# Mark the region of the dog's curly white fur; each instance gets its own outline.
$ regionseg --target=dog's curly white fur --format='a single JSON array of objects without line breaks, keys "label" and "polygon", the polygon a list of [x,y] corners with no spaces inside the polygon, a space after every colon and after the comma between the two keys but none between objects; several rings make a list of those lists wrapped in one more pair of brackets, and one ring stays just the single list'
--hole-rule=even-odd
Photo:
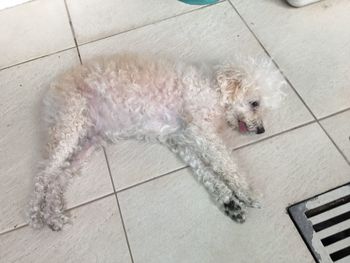
[{"label": "dog's curly white fur", "polygon": [[244,178],[238,171],[230,151],[225,145],[220,135],[222,130],[238,128],[242,131],[264,132],[262,120],[263,109],[276,107],[284,95],[281,89],[284,84],[283,78],[274,68],[271,62],[264,60],[244,59],[218,66],[188,64],[167,59],[127,54],[121,54],[110,58],[100,59],[79,67],[65,75],[51,85],[44,101],[45,107],[45,121],[48,135],[44,159],[35,180],[33,197],[30,203],[30,223],[34,228],[47,224],[52,230],[60,230],[69,218],[64,215],[65,204],[63,195],[70,177],[79,170],[85,159],[94,152],[96,147],[104,143],[127,139],[147,140],[161,143],[169,148],[189,165],[222,209],[233,219],[244,223],[247,207],[257,207],[258,203],[253,196]]}]

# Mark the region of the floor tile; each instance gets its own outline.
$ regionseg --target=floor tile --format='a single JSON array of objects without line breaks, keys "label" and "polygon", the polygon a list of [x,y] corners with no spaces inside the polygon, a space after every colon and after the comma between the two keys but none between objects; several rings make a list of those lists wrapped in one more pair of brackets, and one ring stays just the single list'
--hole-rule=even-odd
[{"label": "floor tile", "polygon": [[0,12],[0,33],[1,37],[0,42],[1,49],[0,68],[6,67],[28,60],[55,52],[63,50],[74,46],[74,42],[63,0],[37,0],[28,3],[4,10]]},{"label": "floor tile", "polygon": [[72,225],[66,225],[62,231],[58,232],[54,232],[47,228],[36,230],[26,227],[4,234],[0,236],[0,241],[1,261],[10,263],[15,262],[37,262],[35,263],[46,262],[110,262],[127,263],[131,262],[116,202],[114,195],[109,197],[78,208],[71,211],[73,223]]},{"label": "floor tile", "polygon": [[155,144],[133,141],[125,141],[106,148],[109,163],[113,180],[117,190],[130,186],[151,178],[167,173],[185,166],[175,155],[163,146]]},{"label": "floor tile", "polygon": [[130,51],[144,53],[150,53],[171,56],[188,60],[212,61],[225,60],[230,57],[234,56],[238,53],[242,55],[259,55],[264,53],[258,44],[232,8],[227,2],[224,2],[211,6],[157,23],[98,41],[84,45],[80,47],[82,59],[86,60],[97,55],[109,55],[119,51]]},{"label": "floor tile", "polygon": [[347,159],[350,160],[350,111],[347,111],[340,114],[333,116],[321,121],[322,126],[325,128],[328,133],[338,146],[342,152],[346,155]]},{"label": "floor tile", "polygon": [[69,208],[95,199],[102,196],[109,194],[113,192],[113,186],[109,174],[107,165],[103,151],[100,148],[87,163],[83,168],[82,172],[71,180],[68,190],[66,194],[67,206]]},{"label": "floor tile", "polygon": [[127,1],[119,0],[105,0],[102,5],[99,0],[68,0],[67,3],[69,9],[78,43],[84,43],[136,28],[148,24],[192,10],[199,7],[185,4],[175,0],[151,0],[147,1],[137,0],[131,0]]},{"label": "floor tile", "polygon": [[276,0],[269,1],[239,0],[231,0],[265,47],[272,56],[317,117],[322,117],[344,109],[350,106],[350,90],[348,86],[350,79],[350,65],[348,57],[350,53],[350,34],[347,26],[350,22],[350,2],[346,0],[328,0],[300,9],[289,7],[284,1]]},{"label": "floor tile", "polygon": [[[263,195],[262,200],[263,208],[250,210],[247,222],[242,225],[233,222],[221,213],[210,200],[207,194],[186,169],[124,191],[118,194],[128,236],[135,263],[176,262],[247,262],[301,262],[314,262],[311,255],[286,212],[286,207],[290,204],[324,191],[348,181],[349,167],[317,124],[313,124],[241,149],[235,153],[240,161],[242,167],[242,171],[246,171],[248,180]],[[291,256],[291,251],[298,251]]]},{"label": "floor tile", "polygon": [[[0,178],[0,186],[0,215],[0,233],[17,225],[25,222],[25,212],[32,186],[32,181],[40,155],[41,148],[40,108],[40,102],[51,80],[57,75],[72,66],[79,63],[75,50],[69,50],[0,71],[2,90],[0,97]],[[113,191],[103,153],[99,151],[80,175],[73,179],[67,195],[69,207],[73,206],[111,192]]]},{"label": "floor tile", "polygon": [[[237,55],[237,52],[252,56],[265,53],[261,48],[228,3],[221,3],[214,6],[209,7],[152,25],[138,29],[116,36],[81,46],[80,51],[84,62],[97,55],[109,55],[119,51],[125,50],[168,55],[189,60],[207,61],[224,60],[229,56]],[[158,148],[153,148],[152,158],[141,164],[135,159],[128,164],[128,160],[122,156],[135,156],[136,152],[140,157],[144,148],[138,148],[137,144],[131,144],[136,147],[126,147],[119,149],[115,146],[116,152],[112,161],[118,163],[112,171],[113,178],[117,177],[122,186],[151,178],[150,170],[154,176],[162,173],[168,169],[163,170],[164,167],[178,167],[178,165],[168,153],[159,159],[151,159],[158,154]],[[236,132],[232,132],[230,146],[235,147],[251,142],[294,127],[312,120],[311,116],[289,86],[286,90],[288,96],[280,110],[268,114],[264,120],[267,131],[263,136],[255,136],[240,135]],[[132,167],[127,176],[130,180],[126,178],[124,172],[117,171],[123,167]],[[159,168],[159,162],[164,162],[163,168]],[[146,165],[148,169],[142,170]],[[116,160],[121,157],[124,160]],[[133,172],[136,168],[137,173]]]},{"label": "floor tile", "polygon": [[2,0],[0,4],[0,10],[7,9],[5,8],[10,8],[20,4],[24,4],[23,3],[31,1],[32,0]]}]

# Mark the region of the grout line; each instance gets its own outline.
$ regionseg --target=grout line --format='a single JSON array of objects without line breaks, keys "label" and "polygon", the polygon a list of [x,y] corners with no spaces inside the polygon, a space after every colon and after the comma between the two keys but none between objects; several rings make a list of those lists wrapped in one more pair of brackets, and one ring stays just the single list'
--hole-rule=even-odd
[{"label": "grout line", "polygon": [[[126,236],[127,243],[130,255],[133,261],[130,247],[129,242],[126,231],[124,221],[122,217],[122,213],[121,211],[117,194],[139,186],[158,179],[185,169],[190,168],[187,165],[168,172],[151,178],[132,185],[126,187],[116,191],[115,185],[113,179],[111,175],[111,170],[109,165],[109,161],[104,146],[103,150],[113,189],[113,193],[110,193],[77,205],[73,206],[65,211],[70,211],[92,203],[103,199],[115,194],[117,200],[117,204],[118,210],[121,216],[121,219],[125,236]],[[250,146],[270,139],[289,132],[306,126],[317,122],[314,120],[291,128],[283,131],[261,139],[233,148],[233,152]],[[11,232],[24,227],[28,226],[28,224],[24,224],[15,228],[6,230],[0,233],[0,236],[7,233]]]},{"label": "grout line", "polygon": [[22,5],[28,4],[32,2],[36,1],[38,0],[28,0],[24,2],[21,2],[17,4],[2,8],[0,8],[0,12],[10,9],[18,7]]},{"label": "grout line", "polygon": [[57,51],[40,56],[27,60],[14,64],[1,68],[0,67],[0,71],[4,70],[24,64],[37,60],[53,55],[61,53],[65,51],[67,51],[75,48],[75,46],[74,46],[67,48]]},{"label": "grout line", "polygon": [[[232,150],[233,152],[250,146],[273,138],[300,128],[316,123],[316,120],[313,120],[285,130],[255,141],[235,147]],[[189,168],[188,164],[178,168],[160,175],[156,176],[140,182],[134,184],[118,190],[115,190],[116,193],[120,193],[125,191],[139,186],[152,181],[156,180],[173,173]]]},{"label": "grout line", "polygon": [[[65,210],[65,212],[68,212],[84,206],[111,196],[115,195],[117,199],[117,193],[121,193],[122,192],[138,186],[160,178],[165,176],[185,169],[189,167],[190,166],[185,166],[171,171],[160,175],[149,179],[124,188],[117,191],[116,192],[114,182],[111,176],[109,163],[108,158],[106,154],[105,148],[103,148],[104,153],[109,173],[114,192],[96,198],[79,204],[71,207],[70,208]],[[15,228],[5,230],[2,232],[0,232],[0,236],[17,230],[25,227],[29,226],[28,223],[24,223],[26,224],[21,224]],[[131,251],[125,228],[124,221],[125,220],[121,219],[122,221],[124,233],[126,237],[131,258],[132,258],[131,253]],[[119,201],[118,199],[117,202],[118,210],[122,218],[121,208],[120,210]]]},{"label": "grout line", "polygon": [[[71,18],[66,4],[66,0],[64,0],[64,1],[69,18],[69,23],[70,23],[73,36],[75,44],[75,46],[70,47],[57,51],[40,56],[30,59],[14,64],[0,68],[0,71],[3,70],[13,67],[21,65],[32,61],[46,57],[65,51],[75,48],[77,49],[78,54],[80,62],[82,63],[81,55],[80,52],[79,47],[105,39],[121,34],[129,32],[138,29],[162,22],[167,20],[194,12],[213,6],[217,5],[221,3],[227,2],[227,0],[220,1],[216,3],[204,6],[197,8],[172,16],[152,22],[152,23],[147,24],[127,30],[120,32],[104,37],[89,41],[79,44],[78,43],[75,36],[75,32],[71,23]],[[37,0],[32,0],[35,1]]]},{"label": "grout line", "polygon": [[[74,210],[81,207],[103,199],[113,195],[115,193],[113,192],[112,192],[99,197],[93,199],[79,204],[71,207],[67,209],[65,209],[65,212],[70,212],[68,211]],[[0,236],[7,233],[12,232],[30,225],[27,223],[22,223],[24,224],[19,224],[17,227],[5,230],[4,229],[1,233],[0,231]]]},{"label": "grout line", "polygon": [[65,210],[65,212],[69,212],[70,211],[81,207],[92,203],[96,201],[98,201],[104,199],[113,195],[115,193],[111,192],[113,193],[109,193],[104,195],[90,200],[76,205],[69,208]]},{"label": "grout line", "polygon": [[207,5],[192,9],[193,10],[186,11],[182,13],[177,14],[173,16],[168,17],[146,24],[145,24],[129,29],[119,32],[103,37],[85,42],[79,44],[79,46],[82,46],[96,42],[106,39],[111,38],[118,35],[130,32],[131,31],[136,30],[153,25],[160,23],[164,21],[170,20],[174,18],[189,14],[203,9],[209,8],[212,6],[218,5],[222,3],[227,2],[227,0],[223,0],[225,1],[219,1],[219,2]]},{"label": "grout line", "polygon": [[29,0],[24,2],[23,2],[10,6],[3,8],[0,9],[0,12],[10,9],[12,9],[23,5],[28,4],[32,2],[36,1],[38,0]]},{"label": "grout line", "polygon": [[347,108],[346,108],[337,112],[333,113],[323,117],[322,117],[317,120],[321,121],[334,116],[340,114],[344,113],[350,110],[350,107],[349,107]]},{"label": "grout line", "polygon": [[339,147],[323,126],[318,120],[317,122],[321,128],[335,147],[343,157],[349,166],[350,166],[350,161]]},{"label": "grout line", "polygon": [[247,147],[273,138],[298,129],[313,124],[317,122],[316,120],[312,120],[294,127],[290,128],[280,132],[274,134],[258,140],[256,140],[252,142],[247,143],[237,147],[233,148],[233,151],[236,151]]},{"label": "grout line", "polygon": [[70,26],[74,41],[77,52],[79,59],[81,65],[82,63],[82,61],[79,48],[78,45],[75,32],[72,21],[70,13],[68,7],[67,2],[68,1],[64,0],[64,4],[66,9],[67,14]]},{"label": "grout line", "polygon": [[265,52],[271,59],[274,64],[281,73],[282,75],[290,86],[301,101],[306,108],[316,121],[321,129],[322,129],[334,146],[342,156],[344,158],[348,165],[350,165],[350,162],[345,155],[331,137],[321,124],[309,106],[308,106],[299,93],[292,84],[289,79],[283,71],[279,66],[275,60],[268,51],[257,36],[254,31],[253,31],[245,20],[238,11],[231,1],[228,1],[229,3],[246,26],[256,40],[263,49]]},{"label": "grout line", "polygon": [[106,150],[104,146],[102,146],[102,148],[104,155],[108,171],[112,186],[113,190],[113,194],[117,193],[116,192],[116,190],[114,189],[116,189],[113,178],[111,173],[111,169],[109,163],[109,161]]},{"label": "grout line", "polygon": [[168,175],[185,169],[190,167],[187,165],[182,167],[181,167],[166,173],[153,177],[144,181],[142,181],[138,183],[131,185],[116,191],[116,193],[120,193],[122,192],[130,189],[141,185],[155,180],[163,177]]},{"label": "grout line", "polygon": [[[266,137],[259,140],[254,141],[237,147],[232,148],[232,152],[245,148],[250,146],[273,138],[300,128],[316,123],[316,120],[313,120],[285,130]],[[160,175],[151,178],[134,184],[126,187],[119,190],[116,190],[116,193],[120,193],[125,191],[139,186],[152,181],[156,180],[173,173],[189,168],[189,167],[190,166],[186,165],[184,166],[176,169]]]},{"label": "grout line", "polygon": [[1,232],[0,233],[0,238],[1,236],[6,234],[17,230],[25,227],[28,226],[28,223],[26,223],[18,225],[14,228],[5,230]]},{"label": "grout line", "polygon": [[114,182],[112,176],[108,158],[105,148],[103,146],[103,150],[107,166],[111,182],[113,187],[115,198],[116,198],[117,208],[119,212],[123,230],[124,232],[125,237],[131,260],[132,263],[134,263],[133,255],[132,254],[130,245],[126,229],[125,224],[119,202]]}]

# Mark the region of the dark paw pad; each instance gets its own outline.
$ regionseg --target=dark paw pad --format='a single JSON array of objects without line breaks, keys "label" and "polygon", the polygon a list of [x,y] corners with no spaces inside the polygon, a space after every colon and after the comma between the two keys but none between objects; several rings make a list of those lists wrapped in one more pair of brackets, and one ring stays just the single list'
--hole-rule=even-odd
[{"label": "dark paw pad", "polygon": [[241,206],[234,201],[231,200],[229,203],[225,203],[224,205],[225,209],[225,211],[229,211],[227,210],[233,211],[242,210]]},{"label": "dark paw pad", "polygon": [[246,213],[240,205],[233,201],[228,202],[230,203],[225,203],[224,206],[225,214],[231,218],[233,220],[239,223],[241,223],[245,222],[246,218]]}]

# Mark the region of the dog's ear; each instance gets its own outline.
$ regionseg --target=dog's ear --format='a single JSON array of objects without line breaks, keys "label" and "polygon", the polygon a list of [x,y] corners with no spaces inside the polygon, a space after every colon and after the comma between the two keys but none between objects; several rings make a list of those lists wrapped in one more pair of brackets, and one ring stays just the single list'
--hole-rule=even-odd
[{"label": "dog's ear", "polygon": [[223,102],[227,104],[231,103],[234,101],[237,94],[241,88],[242,87],[242,83],[243,75],[241,71],[237,69],[236,69],[232,66],[225,66],[217,68],[216,74],[216,78],[219,90],[222,95]]}]

